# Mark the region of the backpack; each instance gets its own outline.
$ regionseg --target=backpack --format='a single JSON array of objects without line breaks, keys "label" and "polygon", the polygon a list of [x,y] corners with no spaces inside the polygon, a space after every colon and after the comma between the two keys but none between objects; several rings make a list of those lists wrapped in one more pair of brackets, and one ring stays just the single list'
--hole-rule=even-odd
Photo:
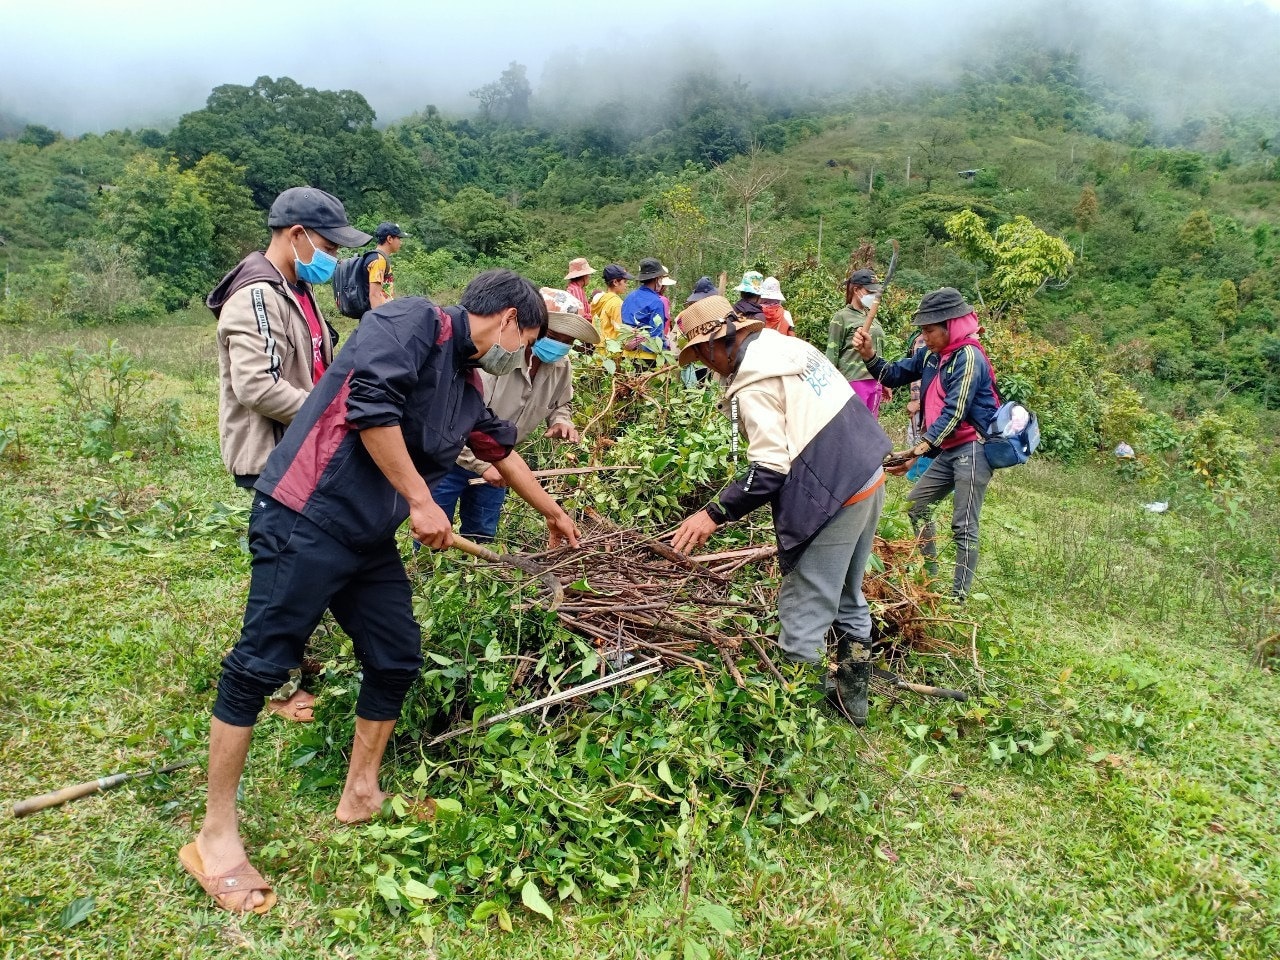
[{"label": "backpack", "polygon": [[[970,344],[975,346],[986,361],[990,377],[992,396],[997,408],[995,415],[985,429],[979,424],[971,423],[982,438],[983,452],[990,467],[994,470],[1020,465],[1026,462],[1038,446],[1040,439],[1037,416],[1017,401],[1002,402],[996,387],[996,373],[990,359],[982,345],[975,340]],[[940,376],[942,365],[951,354],[947,354],[940,358],[938,372]]]},{"label": "backpack", "polygon": [[985,434],[986,438],[983,448],[984,454],[993,470],[1024,464],[1039,445],[1040,438],[1037,416],[1016,401],[1009,401],[1000,405]]},{"label": "backpack", "polygon": [[358,320],[370,309],[368,268],[373,257],[381,255],[380,251],[375,249],[340,261],[336,267],[332,281],[336,309],[344,316]]}]

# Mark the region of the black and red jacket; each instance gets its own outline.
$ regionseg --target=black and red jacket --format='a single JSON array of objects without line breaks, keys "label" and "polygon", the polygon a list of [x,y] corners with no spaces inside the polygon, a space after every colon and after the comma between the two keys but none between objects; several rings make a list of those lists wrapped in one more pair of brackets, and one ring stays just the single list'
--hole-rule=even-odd
[{"label": "black and red jacket", "polygon": [[358,549],[389,538],[409,515],[409,508],[369,455],[358,434],[365,428],[400,424],[408,452],[428,486],[450,470],[465,444],[481,461],[497,462],[509,455],[516,441],[515,426],[494,416],[485,404],[472,355],[476,352],[466,311],[458,307],[441,308],[423,297],[395,299],[366,314],[348,343],[312,391],[267,462],[254,488],[310,519],[340,541]]}]

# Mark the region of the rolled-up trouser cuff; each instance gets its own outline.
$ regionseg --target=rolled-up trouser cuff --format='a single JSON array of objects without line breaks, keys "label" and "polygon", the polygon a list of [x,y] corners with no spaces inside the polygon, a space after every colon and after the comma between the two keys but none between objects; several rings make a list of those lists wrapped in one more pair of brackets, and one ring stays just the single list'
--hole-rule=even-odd
[{"label": "rolled-up trouser cuff", "polygon": [[213,712],[217,719],[232,726],[245,727],[253,726],[264,705],[265,699],[289,679],[289,667],[264,660],[233,649],[223,660]]},{"label": "rolled-up trouser cuff", "polygon": [[409,690],[419,675],[420,669],[371,672],[365,670],[356,705],[356,717],[371,721],[398,720]]}]

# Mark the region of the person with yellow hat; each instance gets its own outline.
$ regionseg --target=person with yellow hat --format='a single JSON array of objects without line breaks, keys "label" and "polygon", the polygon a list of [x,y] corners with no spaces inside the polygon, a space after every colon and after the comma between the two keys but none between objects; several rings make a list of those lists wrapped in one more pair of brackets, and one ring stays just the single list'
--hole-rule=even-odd
[{"label": "person with yellow hat", "polygon": [[744,318],[718,293],[692,302],[677,318],[677,327],[685,342],[678,359],[682,366],[698,360],[722,379],[736,439],[739,430],[747,439],[751,460],[746,473],[729,484],[704,508],[686,519],[672,538],[672,547],[685,552],[702,545],[719,527],[766,504],[771,504],[783,578],[778,600],[779,644],[789,661],[820,667],[830,631],[837,641],[836,669],[823,685],[841,712],[857,726],[866,723],[871,662],[871,615],[861,586],[884,500],[883,458],[893,448],[890,440],[835,367],[811,343],[767,329],[763,320]]}]

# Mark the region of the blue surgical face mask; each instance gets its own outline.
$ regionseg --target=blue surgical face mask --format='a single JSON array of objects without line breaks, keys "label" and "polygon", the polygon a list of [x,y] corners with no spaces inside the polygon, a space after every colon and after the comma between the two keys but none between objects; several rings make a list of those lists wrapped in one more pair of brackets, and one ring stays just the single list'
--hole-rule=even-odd
[{"label": "blue surgical face mask", "polygon": [[317,248],[304,227],[304,233],[313,249],[313,255],[309,263],[302,263],[298,257],[296,249],[291,242],[295,256],[295,269],[299,280],[313,284],[322,284],[328,282],[333,275],[337,264],[337,258],[330,254]]},{"label": "blue surgical face mask", "polygon": [[570,353],[571,345],[548,338],[539,338],[533,346],[533,354],[544,363],[554,363],[565,358]]}]

